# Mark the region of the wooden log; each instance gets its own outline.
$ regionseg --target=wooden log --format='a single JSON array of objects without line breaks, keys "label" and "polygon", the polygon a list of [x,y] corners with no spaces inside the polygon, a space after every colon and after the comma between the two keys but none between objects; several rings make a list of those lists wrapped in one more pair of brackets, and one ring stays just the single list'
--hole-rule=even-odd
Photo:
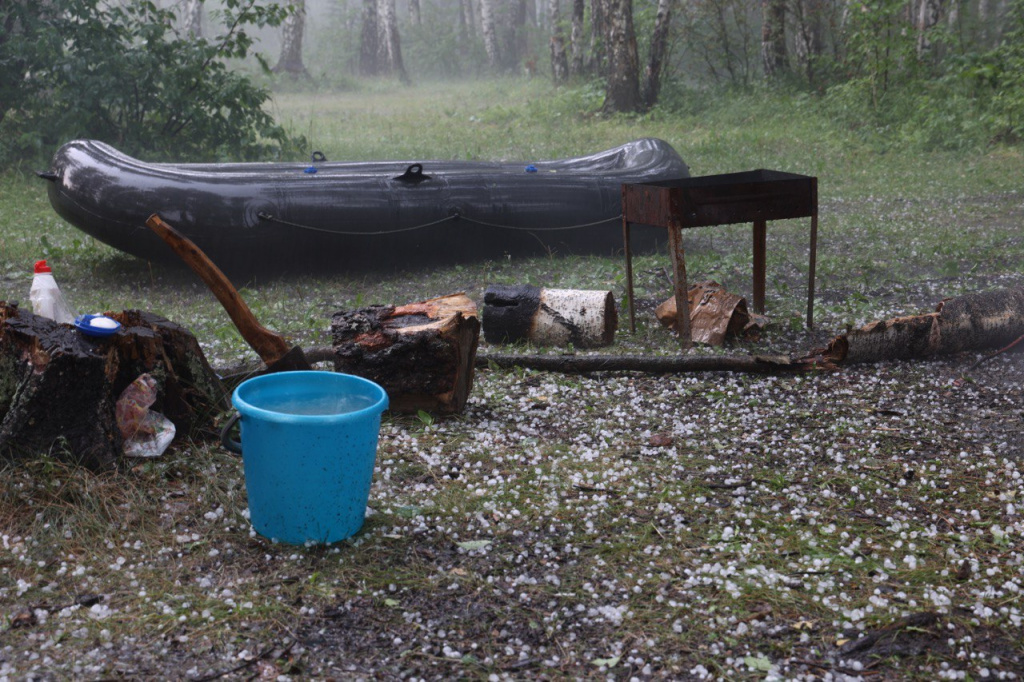
[{"label": "wooden log", "polygon": [[389,395],[391,410],[398,412],[417,412],[421,410],[446,414],[462,412],[471,391],[480,326],[474,301],[460,293],[401,306],[374,306],[353,311],[341,311],[332,315],[331,328],[335,370],[364,377],[381,385]]},{"label": "wooden log", "polygon": [[605,346],[613,343],[617,324],[617,312],[612,291],[598,291],[540,288],[529,285],[494,285],[484,291],[483,328],[485,340],[493,344],[527,341],[540,346],[566,346],[570,344],[582,348]]},{"label": "wooden log", "polygon": [[58,324],[0,300],[0,456],[9,460],[46,453],[96,469],[108,468],[123,459],[123,440],[116,423],[115,404],[123,389],[142,374],[150,373],[161,387],[152,409],[172,420],[180,437],[194,437],[210,429],[215,416],[227,407],[226,394],[191,332],[159,316],[138,311],[105,314],[121,323],[122,329],[106,339],[86,336],[70,325]]},{"label": "wooden log", "polygon": [[971,350],[981,350],[1002,347],[1024,334],[1024,289],[1002,289],[970,294],[945,300],[939,304],[935,312],[872,322],[867,325],[834,338],[826,349],[819,351],[825,363],[840,364],[860,363],[899,359],[922,358]]}]

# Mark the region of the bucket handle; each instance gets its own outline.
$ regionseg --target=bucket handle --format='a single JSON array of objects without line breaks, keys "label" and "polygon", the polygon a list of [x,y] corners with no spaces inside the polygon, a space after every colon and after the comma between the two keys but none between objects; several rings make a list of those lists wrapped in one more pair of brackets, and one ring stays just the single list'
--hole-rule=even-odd
[{"label": "bucket handle", "polygon": [[231,432],[241,416],[240,413],[235,412],[228,420],[221,429],[220,437],[223,447],[230,452],[240,455],[242,454],[242,449],[241,442],[231,438]]}]

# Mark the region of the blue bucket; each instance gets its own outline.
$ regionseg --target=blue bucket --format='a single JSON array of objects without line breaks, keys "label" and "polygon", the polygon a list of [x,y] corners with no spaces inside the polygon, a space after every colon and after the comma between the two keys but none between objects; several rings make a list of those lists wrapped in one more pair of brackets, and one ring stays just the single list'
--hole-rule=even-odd
[{"label": "blue bucket", "polygon": [[[325,371],[298,371],[274,373],[252,378],[237,386],[231,400],[238,413],[225,425],[220,438],[227,449],[242,455],[251,522],[256,531],[266,537],[293,544],[337,542],[353,535],[362,527],[375,464],[381,414],[388,406],[388,396],[379,385],[362,377]],[[239,419],[241,442],[230,439],[229,431]]]}]

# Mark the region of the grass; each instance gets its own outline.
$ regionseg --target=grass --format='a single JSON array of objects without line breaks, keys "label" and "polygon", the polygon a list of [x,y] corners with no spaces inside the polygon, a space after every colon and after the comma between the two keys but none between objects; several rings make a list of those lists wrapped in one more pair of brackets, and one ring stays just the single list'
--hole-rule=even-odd
[{"label": "grass", "polygon": [[[160,459],[130,463],[118,472],[92,473],[64,463],[58,450],[38,459],[7,464],[0,479],[0,676],[57,678],[274,676],[465,679],[550,677],[808,679],[841,674],[868,679],[1010,678],[1024,671],[1020,591],[1024,586],[1020,356],[1002,357],[969,373],[974,356],[925,362],[890,363],[823,374],[771,377],[726,374],[573,376],[481,368],[466,413],[456,418],[385,416],[366,528],[355,538],[330,548],[273,544],[250,531],[241,463],[212,442],[179,443]],[[807,102],[740,95],[693,104],[692,111],[610,119],[591,115],[594,93],[586,88],[556,91],[534,80],[278,97],[274,113],[332,159],[541,159],[592,152],[647,134],[670,140],[697,175],[768,167],[818,176],[822,207],[816,332],[803,330],[806,220],[769,227],[768,329],[761,341],[737,343],[729,353],[799,351],[819,344],[848,324],[928,309],[944,296],[1021,283],[1022,156],[1016,147],[966,155],[875,152],[833,126]],[[211,295],[187,272],[136,261],[82,236],[52,213],[38,180],[9,172],[0,178],[0,299],[26,301],[32,260],[46,256],[71,303],[81,310],[149,309],[192,328],[214,366],[226,367],[253,357]],[[543,286],[609,289],[622,301],[622,263],[610,258],[564,257],[493,262],[426,271],[259,278],[243,283],[242,294],[263,322],[308,346],[325,345],[331,312],[376,303],[402,303],[462,290],[478,297],[487,284],[527,282]],[[710,278],[749,296],[749,229],[739,226],[687,233],[687,264],[691,279]],[[650,319],[649,306],[670,295],[666,257],[651,255],[634,261],[641,309],[637,336],[620,333],[611,351],[672,354],[676,342]]]}]

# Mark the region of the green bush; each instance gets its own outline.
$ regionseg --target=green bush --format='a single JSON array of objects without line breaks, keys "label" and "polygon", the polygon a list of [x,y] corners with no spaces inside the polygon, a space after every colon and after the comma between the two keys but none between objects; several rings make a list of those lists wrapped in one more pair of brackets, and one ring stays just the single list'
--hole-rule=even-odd
[{"label": "green bush", "polygon": [[1019,142],[1024,133],[1024,0],[1016,0],[1009,5],[1004,35],[1001,43],[992,50],[978,55],[971,55],[959,62],[950,79],[956,81],[977,104],[980,120],[993,140],[1000,141]]},{"label": "green bush", "polygon": [[1024,0],[1014,0],[1008,9],[1002,41],[993,49],[981,52],[969,49],[955,51],[942,31],[932,34],[936,45],[942,43],[946,56],[937,62],[915,53],[913,33],[902,30],[899,13],[904,4],[890,0],[877,0],[853,14],[847,42],[848,79],[829,88],[823,103],[827,112],[863,138],[880,147],[910,147],[922,150],[949,150],[978,149],[999,142],[1019,143],[1024,123]]},{"label": "green bush", "polygon": [[8,164],[19,157],[38,158],[69,138],[88,137],[110,142],[127,153],[155,158],[257,159],[289,152],[296,144],[263,108],[270,94],[227,66],[227,60],[251,56],[252,40],[246,28],[279,25],[287,11],[276,4],[225,0],[222,13],[224,32],[210,40],[177,34],[174,11],[160,8],[147,0],[135,0],[114,4],[96,0],[53,0],[44,4],[31,0],[12,0],[0,12],[0,71],[14,76],[0,84],[0,162]]}]

